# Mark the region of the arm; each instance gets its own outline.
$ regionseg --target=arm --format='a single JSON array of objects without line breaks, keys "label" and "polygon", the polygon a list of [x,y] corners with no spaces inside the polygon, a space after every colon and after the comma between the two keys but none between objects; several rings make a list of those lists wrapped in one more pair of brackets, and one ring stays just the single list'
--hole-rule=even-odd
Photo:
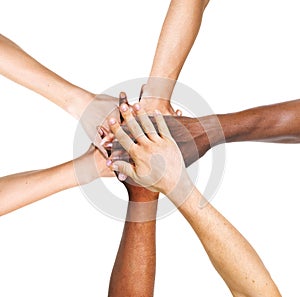
[{"label": "arm", "polygon": [[156,222],[156,213],[158,193],[154,193],[144,188],[125,183],[129,196],[129,201],[126,220],[121,241],[112,272],[111,276],[108,297],[118,296],[142,297],[151,297],[154,293],[155,270],[156,260],[156,246],[155,242]]},{"label": "arm", "polygon": [[212,205],[208,203],[203,207],[199,207],[205,198],[195,189],[182,205],[179,208],[180,212],[182,213],[196,233],[207,253],[214,267],[223,279],[234,296],[243,297],[270,297],[281,296],[269,273],[261,260],[253,248],[245,238],[225,219]]},{"label": "arm", "polygon": [[[100,176],[113,176],[111,172],[106,169],[105,160],[97,149],[92,146],[87,153],[77,159],[46,169],[20,173],[7,176],[0,178],[0,215],[3,215],[53,194],[82,184],[90,182]],[[83,175],[79,175],[81,171]]]},{"label": "arm", "polygon": [[[155,241],[156,229],[156,216],[158,197],[158,193],[154,193],[146,189],[135,184],[129,177],[124,184],[127,190],[129,196],[129,200],[126,220],[119,248],[111,275],[108,297],[120,296],[141,297],[139,296],[149,297],[153,296],[154,292],[155,271],[156,263],[156,245]],[[120,93],[120,105],[124,103],[128,104],[127,98],[125,93]],[[119,179],[121,180],[126,178],[119,175]]]},{"label": "arm", "polygon": [[141,124],[146,134],[141,134],[141,129],[128,109],[122,111],[122,115],[126,123],[130,123],[130,131],[137,140],[137,144],[122,130],[116,120],[112,119],[110,123],[112,131],[134,160],[135,166],[123,161],[116,161],[111,166],[112,170],[117,170],[133,178],[136,182],[153,190],[160,191],[166,195],[179,209],[188,221],[201,241],[212,263],[223,279],[235,297],[281,296],[270,275],[257,254],[251,246],[241,234],[222,216],[205,200],[192,183],[186,171],[180,151],[173,139],[162,116],[157,114],[155,118],[158,126],[159,136],[156,132],[150,120],[136,104],[135,108]]},{"label": "arm", "polygon": [[51,101],[79,120],[90,139],[99,149],[101,140],[96,130],[96,126],[103,125],[107,128],[106,118],[111,114],[116,111],[118,104],[118,99],[104,94],[100,94],[96,95],[89,92],[72,84],[45,67],[25,52],[19,46],[0,34],[0,74],[17,83],[43,96]]},{"label": "arm", "polygon": [[225,135],[226,142],[254,141],[258,141],[280,143],[300,143],[300,100],[294,100],[271,105],[258,107],[235,113],[222,115],[218,116]]},{"label": "arm", "polygon": [[[275,143],[300,143],[300,100],[294,100],[270,105],[257,107],[234,113],[215,115],[211,115],[196,119],[186,118],[179,118],[175,119],[182,124],[180,125],[176,124],[176,128],[171,125],[170,128],[173,136],[178,143],[182,152],[187,165],[192,163],[202,156],[212,147],[225,142],[229,143],[234,142],[251,141],[255,141]],[[192,150],[190,150],[192,144],[197,146],[198,155]],[[183,127],[190,132],[185,134]],[[194,138],[192,141],[187,138]]]},{"label": "arm", "polygon": [[184,63],[193,45],[199,31],[203,14],[209,0],[172,0],[163,24],[157,46],[149,78],[147,84],[144,88],[141,105],[147,110],[153,111],[158,108],[162,113],[173,114],[173,110],[170,105],[170,100],[172,92]]},{"label": "arm", "polygon": [[[164,116],[165,120],[168,125],[172,136],[178,145],[183,156],[186,166],[188,166],[204,155],[210,148],[222,143],[238,142],[245,141],[257,141],[277,143],[300,143],[300,100],[294,100],[270,105],[257,107],[239,112],[219,115],[213,115],[197,118]],[[117,142],[113,142],[113,150],[123,150]],[[124,128],[127,132],[129,128]]]},{"label": "arm", "polygon": [[29,55],[16,44],[4,36],[0,34],[0,74],[17,83],[45,97],[68,112],[75,118],[79,118],[85,108],[95,96],[95,95],[72,84],[45,67]]}]

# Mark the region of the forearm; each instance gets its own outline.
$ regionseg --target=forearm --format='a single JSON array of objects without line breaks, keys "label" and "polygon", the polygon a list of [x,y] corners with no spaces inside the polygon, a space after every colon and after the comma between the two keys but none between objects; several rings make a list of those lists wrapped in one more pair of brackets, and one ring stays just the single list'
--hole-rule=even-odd
[{"label": "forearm", "polygon": [[243,236],[216,210],[208,203],[204,207],[199,207],[204,198],[196,189],[191,195],[179,208],[181,212],[189,222],[203,245],[213,265],[226,283],[234,296],[261,297],[269,297],[281,296],[270,275],[264,265],[255,251]]},{"label": "forearm", "polygon": [[181,70],[197,36],[201,23],[204,10],[209,1],[210,0],[172,0],[171,2],[161,30],[149,78],[143,92],[143,99],[149,97],[153,99],[158,98],[161,100],[170,100],[173,90]]},{"label": "forearm", "polygon": [[81,114],[89,102],[96,96],[72,84],[45,67],[29,55],[13,42],[2,35],[0,35],[0,74],[17,83],[45,97],[68,112],[74,117],[79,118]]},{"label": "forearm", "polygon": [[57,192],[68,189],[77,185],[77,180],[75,175],[72,161],[47,169],[25,172],[7,176],[0,178],[0,215],[3,215],[29,204],[51,195]]},{"label": "forearm", "polygon": [[[164,116],[173,138],[177,143],[181,151],[185,161],[186,167],[199,159],[202,156],[211,148],[219,144],[227,142],[258,141],[278,143],[300,143],[300,100],[294,100],[271,105],[257,107],[239,112],[219,115],[211,115],[197,118]],[[118,144],[114,143],[114,149],[119,149]]]},{"label": "forearm", "polygon": [[150,75],[152,77],[157,77],[168,78],[173,80],[177,79],[184,63],[190,51],[197,36],[201,23],[204,10],[209,1],[210,0],[172,0],[169,7],[161,32],[158,43]]},{"label": "forearm", "polygon": [[257,141],[281,143],[300,143],[300,100],[295,100],[271,105],[258,107],[235,113],[222,115],[218,116],[225,135],[226,142],[251,141]]},{"label": "forearm", "polygon": [[129,297],[138,297],[142,296],[149,297],[153,296],[154,290],[155,262],[156,262],[155,255],[155,222],[138,223],[134,222],[126,222],[125,225],[121,242],[111,277],[108,297],[120,296]]},{"label": "forearm", "polygon": [[[149,209],[147,209],[147,217],[138,216],[139,206],[129,204],[127,215],[127,220],[125,223],[122,237],[111,276],[108,296],[111,297],[117,296],[144,297],[152,297],[154,293],[155,270],[156,260],[156,246],[155,242],[156,224],[156,213],[157,201],[153,200]],[[130,196],[131,201],[141,197]],[[155,219],[147,220],[148,216],[149,216]]]},{"label": "forearm", "polygon": [[[190,133],[184,133],[194,139],[191,143],[187,140],[179,145],[188,164],[191,164],[204,154],[211,148],[221,143],[239,142],[246,141],[256,141],[278,143],[300,143],[300,100],[295,100],[276,104],[258,107],[234,113],[207,116],[196,119],[186,118],[176,118],[177,122],[181,122]],[[174,130],[174,138],[178,141],[184,137],[182,128],[177,124],[176,130],[173,124],[170,130]],[[191,155],[189,151],[190,143],[197,146],[198,154]]]}]

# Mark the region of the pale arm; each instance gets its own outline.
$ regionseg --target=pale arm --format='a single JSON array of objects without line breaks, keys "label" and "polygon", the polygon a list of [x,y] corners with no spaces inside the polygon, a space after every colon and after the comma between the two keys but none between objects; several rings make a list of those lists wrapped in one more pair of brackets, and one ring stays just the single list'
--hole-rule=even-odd
[{"label": "pale arm", "polygon": [[281,296],[269,273],[261,260],[253,248],[248,242],[211,204],[207,203],[204,207],[200,207],[204,199],[202,195],[195,189],[188,198],[179,208],[180,211],[191,225],[205,249],[213,265],[225,282],[235,297],[272,297]]},{"label": "pale arm", "polygon": [[[0,216],[37,201],[53,194],[91,181],[99,177],[110,176],[114,176],[106,167],[104,158],[97,149],[91,147],[87,153],[77,159],[49,168],[40,170],[18,173],[0,178]],[[81,171],[83,175],[79,175]]]},{"label": "pale arm", "polygon": [[[172,92],[181,70],[198,34],[202,20],[202,17],[209,0],[172,0],[163,24],[157,46],[151,70],[147,84],[144,88],[143,97],[140,103],[146,111],[153,111],[158,108],[163,114],[174,113],[169,102]],[[157,98],[161,98],[160,102]]]},{"label": "pale arm", "polygon": [[0,34],[0,74],[17,83],[45,97],[68,112],[74,117],[78,119],[86,107],[93,99],[95,95],[72,84],[44,66],[29,55],[16,44],[4,36]]}]

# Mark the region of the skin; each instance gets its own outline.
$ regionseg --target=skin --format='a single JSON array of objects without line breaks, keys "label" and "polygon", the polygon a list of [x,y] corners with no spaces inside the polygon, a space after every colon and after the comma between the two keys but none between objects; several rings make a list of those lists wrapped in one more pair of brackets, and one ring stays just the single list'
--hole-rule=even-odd
[{"label": "skin", "polygon": [[[125,176],[119,173],[118,180],[127,179],[127,181],[123,183],[127,190],[129,198],[126,221],[124,225],[123,232],[118,251],[112,271],[110,280],[108,296],[111,297],[117,296],[144,297],[153,297],[154,291],[156,261],[156,215],[158,198],[158,194],[138,185]],[[123,103],[128,104],[126,93],[121,92],[119,97],[120,107]]]},{"label": "skin", "polygon": [[[80,122],[93,143],[105,154],[107,152],[102,149],[101,137],[104,131],[95,129],[98,125],[102,125],[105,130],[109,130],[106,121],[107,117],[113,115],[118,117],[119,113],[117,109],[119,99],[102,94],[96,95],[81,88],[69,82],[41,64],[12,41],[0,34],[0,74],[17,83],[43,96],[66,111]],[[16,174],[0,178],[0,216],[46,197],[57,192],[89,182],[100,176],[113,176],[104,163],[105,158],[93,147],[86,155],[78,159],[51,168]],[[153,295],[155,269],[155,220],[144,224],[126,222],[118,255],[110,284],[110,295],[113,296],[126,291],[128,296],[141,296],[141,289],[147,297]],[[128,190],[130,194],[130,200],[141,199],[141,194],[148,199],[154,196],[151,192],[146,195],[147,190],[142,190]],[[139,290],[132,283],[139,275],[141,286]],[[147,240],[141,240],[140,234],[146,234]],[[137,252],[133,258],[131,252],[133,248]],[[128,276],[125,282],[119,280],[124,278],[124,274]],[[122,263],[132,263],[132,266],[122,265]],[[121,261],[122,255],[126,256],[125,260]],[[134,211],[129,209],[128,215]],[[133,271],[133,267],[140,268]],[[140,265],[143,260],[144,266]],[[150,254],[154,256],[148,257]]]},{"label": "skin", "polygon": [[[255,141],[277,143],[300,143],[300,100],[294,100],[270,105],[257,107],[234,113],[215,115],[211,115],[199,118],[177,117],[165,117],[172,136],[177,143],[182,153],[186,166],[188,166],[199,159],[211,148],[221,143],[226,143],[246,141]],[[113,142],[113,150],[119,151],[121,148],[119,142]],[[124,128],[128,132],[128,128]]]},{"label": "skin", "polygon": [[101,140],[95,128],[99,125],[103,125],[108,129],[107,117],[112,116],[118,116],[117,108],[118,106],[118,99],[104,94],[94,94],[83,89],[69,82],[41,64],[12,41],[0,34],[0,74],[17,83],[43,96],[66,111],[80,122],[88,136],[95,145],[105,153],[105,150],[101,148]]},{"label": "skin", "polygon": [[[114,176],[111,171],[107,170],[105,164],[106,160],[94,146],[91,146],[89,150],[82,156],[74,160],[50,168],[14,174],[0,178],[0,215],[4,215],[10,212],[42,199],[53,194],[80,185],[78,184],[88,183],[99,177],[109,177]],[[84,179],[79,182],[77,173],[83,170],[84,168]]]},{"label": "skin", "polygon": [[[182,153],[186,167],[196,161],[215,145],[226,142],[249,141],[260,141],[280,143],[300,143],[300,99],[271,105],[258,107],[239,112],[221,115],[211,115],[206,117],[195,119],[184,117],[164,117]],[[227,284],[234,296],[280,296],[263,264],[253,249],[236,229],[209,204],[203,209],[199,209],[198,205],[204,198],[199,193],[194,195],[178,208],[189,222],[205,248],[214,266]],[[143,233],[138,227],[140,223],[125,223],[132,224],[131,234],[135,238],[142,238],[141,243],[143,250],[152,251],[151,255],[155,255],[155,248],[153,232]],[[152,269],[148,269],[147,280],[150,284],[154,284],[155,272],[155,262],[151,256],[147,263]],[[125,245],[121,243],[122,249],[123,261],[127,261],[125,255],[130,255],[131,244]],[[226,241],[232,243],[224,246],[223,239],[225,235],[231,239]],[[114,142],[114,149],[120,150],[119,142]],[[230,253],[241,256],[233,259],[227,255]],[[122,241],[126,239],[128,232],[124,232]],[[136,263],[135,271],[143,267]],[[113,278],[116,285],[121,281],[117,278]],[[240,245],[245,246],[241,254]],[[247,268],[254,266],[253,272]],[[126,271],[127,279],[131,271]],[[131,291],[127,296],[135,296]],[[150,240],[143,240],[148,235]],[[122,284],[120,291],[126,287]],[[125,177],[129,173],[122,172]],[[224,259],[226,259],[226,265],[224,268]],[[207,232],[207,230],[214,230],[214,232]],[[131,133],[127,127],[127,133]],[[152,296],[151,293],[144,296]],[[242,261],[243,266],[239,266]]]},{"label": "skin", "polygon": [[95,95],[69,82],[44,66],[37,61],[12,41],[0,34],[0,74],[17,83],[43,96],[66,111],[74,117],[79,119],[87,105],[92,101]]},{"label": "skin", "polygon": [[151,114],[156,108],[164,114],[176,115],[170,103],[171,94],[178,78],[181,70],[198,34],[202,20],[204,11],[210,0],[172,0],[168,10],[161,30],[151,70],[147,84],[144,88],[141,103],[142,107]]},{"label": "skin", "polygon": [[[180,71],[191,48],[199,30],[203,12],[208,1],[180,1],[172,0],[161,32],[148,82],[141,90],[141,104],[148,112],[153,113],[156,109],[167,115],[181,115],[181,111],[174,111],[170,103],[171,95]],[[109,296],[153,296],[153,292],[155,276],[155,220],[142,223],[125,222],[124,230],[119,249],[111,277],[109,292]],[[143,197],[147,200],[152,199],[153,195],[150,191],[140,188],[137,192],[136,188],[126,186],[129,194],[129,200],[134,199],[139,199],[139,194],[143,193]],[[128,215],[138,210],[131,210],[129,204]],[[126,175],[121,173],[120,178],[126,180]],[[138,278],[139,280],[138,284],[134,282]],[[187,23],[190,28],[186,30]],[[183,22],[178,22],[179,17]],[[125,93],[122,98],[126,98]],[[152,209],[153,213],[157,210]]]},{"label": "skin", "polygon": [[[123,233],[111,276],[108,297],[118,296],[143,297],[153,296],[154,292],[154,288],[156,261],[156,243],[155,239],[156,229],[156,219],[147,221],[140,218],[138,223],[136,219],[133,220],[139,211],[137,204],[129,204],[127,212],[127,218],[124,227]],[[157,204],[158,194],[139,186],[135,186],[129,183],[124,183],[129,195],[129,201],[139,203],[152,201],[155,202],[147,207],[148,215],[155,218]]]},{"label": "skin", "polygon": [[[162,116],[158,114],[154,116],[158,126],[159,135],[151,127],[146,133],[140,134],[141,128],[128,108],[121,108],[121,112],[126,124],[130,123],[130,130],[136,140],[135,144],[123,130],[115,118],[109,121],[111,129],[117,139],[128,152],[134,161],[135,166],[124,161],[116,161],[109,165],[111,169],[122,172],[143,186],[151,190],[161,191],[175,204],[194,230],[206,251],[213,265],[227,285],[233,296],[238,297],[245,297],[270,296],[274,297],[281,296],[267,269],[251,245],[210,203],[206,202],[203,207],[205,199],[192,183],[186,171],[180,150],[171,136]],[[146,113],[136,104],[135,109],[143,127],[149,127],[149,119],[140,116]],[[152,162],[153,154],[159,155],[164,160],[163,174],[160,162]],[[152,133],[147,133],[150,129]]]}]

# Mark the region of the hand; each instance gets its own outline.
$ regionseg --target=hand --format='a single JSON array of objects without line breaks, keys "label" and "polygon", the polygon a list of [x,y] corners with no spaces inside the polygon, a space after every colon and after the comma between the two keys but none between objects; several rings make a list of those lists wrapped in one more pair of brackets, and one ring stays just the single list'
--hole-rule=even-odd
[{"label": "hand", "polygon": [[134,166],[124,161],[117,161],[113,162],[110,160],[106,163],[112,170],[121,172],[130,177],[139,184],[153,191],[158,191],[167,195],[171,198],[186,197],[193,186],[187,173],[184,164],[180,151],[173,139],[161,114],[157,113],[154,115],[158,128],[159,135],[148,116],[138,104],[134,105],[134,109],[140,121],[145,133],[135,119],[129,109],[128,105],[124,104],[120,107],[121,114],[131,133],[138,143],[134,143],[128,135],[122,129],[116,119],[112,118],[109,122],[111,130],[120,143],[131,156],[134,162]]},{"label": "hand", "polygon": [[109,126],[107,120],[109,117],[113,117],[120,121],[118,106],[119,102],[119,99],[108,95],[103,94],[99,94],[92,100],[86,108],[81,117],[80,122],[91,141],[94,145],[98,148],[106,155],[106,151],[102,147],[103,141],[102,143],[101,133],[103,134],[102,130],[98,129],[100,126],[109,131]]},{"label": "hand", "polygon": [[[214,145],[218,142],[219,137],[214,137],[219,135],[218,129],[210,129],[212,120],[207,117],[199,118],[164,116],[164,119],[169,129],[172,136],[179,148],[183,157],[186,167],[189,166],[201,157]],[[116,139],[112,144],[111,151],[112,152],[111,157],[112,160],[122,160],[134,162]],[[122,126],[123,130],[132,138],[133,138],[125,122]],[[156,128],[155,121],[153,117],[150,118]],[[208,131],[205,131],[207,127]]]},{"label": "hand", "polygon": [[[149,114],[153,114],[155,110],[161,111],[160,112],[164,115],[181,116],[182,112],[179,110],[174,111],[173,106],[172,108],[169,96],[165,97],[164,98],[163,92],[158,91],[159,88],[154,90],[148,85],[143,85],[141,89],[140,96],[140,104],[143,109]],[[166,80],[160,81],[162,80],[159,81],[160,85]],[[157,80],[155,84],[158,84]]]},{"label": "hand", "polygon": [[97,148],[92,144],[89,148],[86,153],[81,156],[73,161],[75,174],[79,185],[83,185],[91,182],[100,177],[113,177],[115,176],[113,172],[107,168],[106,164],[106,160]]}]

